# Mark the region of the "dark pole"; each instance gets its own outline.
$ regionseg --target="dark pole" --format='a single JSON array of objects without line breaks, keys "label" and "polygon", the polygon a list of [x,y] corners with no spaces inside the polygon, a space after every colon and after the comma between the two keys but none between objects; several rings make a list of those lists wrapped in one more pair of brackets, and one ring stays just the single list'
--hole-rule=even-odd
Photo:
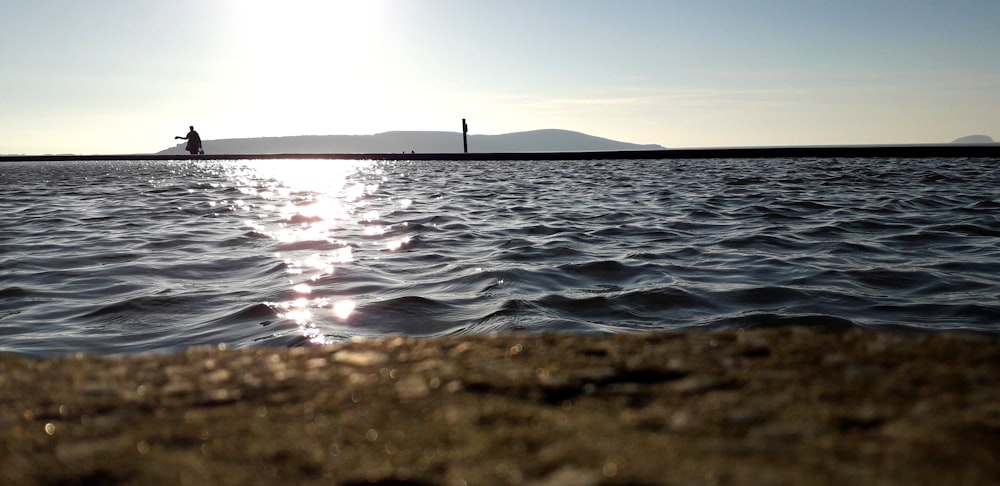
[{"label": "dark pole", "polygon": [[468,127],[466,121],[463,117],[462,121],[463,139],[463,147],[464,153],[468,153],[468,148],[467,137]]}]

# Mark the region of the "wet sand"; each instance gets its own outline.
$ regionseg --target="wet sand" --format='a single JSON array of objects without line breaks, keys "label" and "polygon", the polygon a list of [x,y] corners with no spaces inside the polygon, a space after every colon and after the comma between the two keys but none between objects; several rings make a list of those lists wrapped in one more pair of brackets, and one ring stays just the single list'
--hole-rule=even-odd
[{"label": "wet sand", "polygon": [[412,338],[392,337],[311,348],[231,350],[199,347],[182,353],[107,357],[83,356],[38,360],[0,354],[0,472],[3,484],[533,484],[538,485],[669,484],[992,484],[1000,473],[1000,338],[980,335],[853,330],[824,332],[799,328],[740,331],[597,335],[553,334]]}]

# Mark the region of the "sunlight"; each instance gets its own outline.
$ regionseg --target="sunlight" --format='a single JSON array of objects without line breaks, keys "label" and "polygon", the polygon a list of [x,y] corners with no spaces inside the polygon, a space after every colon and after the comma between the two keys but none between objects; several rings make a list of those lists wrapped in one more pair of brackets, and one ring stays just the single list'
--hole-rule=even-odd
[{"label": "sunlight", "polygon": [[346,320],[351,314],[354,310],[356,306],[355,302],[350,300],[343,300],[335,303],[333,307],[333,312],[338,318],[342,320]]},{"label": "sunlight", "polygon": [[386,249],[390,251],[397,251],[404,248],[410,241],[410,237],[405,237],[398,240],[393,240],[386,244]]},{"label": "sunlight", "polygon": [[[338,279],[333,278],[338,267],[354,264],[356,244],[344,239],[356,237],[359,230],[366,236],[381,241],[388,227],[379,223],[384,215],[369,206],[381,184],[389,180],[381,163],[373,160],[346,160],[280,159],[255,161],[251,164],[226,165],[241,194],[256,194],[260,201],[222,201],[219,205],[233,204],[261,213],[256,220],[244,220],[245,224],[257,235],[272,238],[279,244],[275,257],[283,261],[293,296],[274,305],[278,317],[294,322],[302,335],[314,343],[325,343],[324,327],[332,321],[348,322],[358,304],[350,298],[330,296],[338,293]],[[403,237],[387,244],[390,251],[405,249],[410,237]],[[412,203],[406,199],[401,205]]]},{"label": "sunlight", "polygon": [[[232,13],[239,27],[242,40],[250,40],[258,55],[280,55],[293,61],[299,61],[319,54],[341,60],[347,56],[360,57],[365,50],[363,46],[356,45],[357,41],[363,41],[373,34],[384,3],[376,0],[286,0],[280,3],[267,0],[241,0],[232,7]],[[271,59],[279,62],[283,59]]]},{"label": "sunlight", "polygon": [[237,89],[243,102],[241,109],[252,108],[255,118],[269,121],[280,120],[288,134],[308,134],[331,131],[322,129],[331,125],[374,115],[369,102],[380,90],[377,85],[387,78],[379,72],[378,66],[388,62],[378,38],[384,34],[384,2],[375,0],[289,0],[281,2],[249,0],[234,4],[231,8],[236,27],[233,52],[238,69],[247,74]]},{"label": "sunlight", "polygon": [[371,164],[371,161],[354,161],[350,160],[338,161],[310,159],[297,159],[293,160],[268,160],[256,161],[254,169],[258,178],[265,180],[272,179],[277,184],[269,189],[282,197],[287,197],[291,191],[313,191],[324,194],[335,195],[347,189],[348,179]]}]

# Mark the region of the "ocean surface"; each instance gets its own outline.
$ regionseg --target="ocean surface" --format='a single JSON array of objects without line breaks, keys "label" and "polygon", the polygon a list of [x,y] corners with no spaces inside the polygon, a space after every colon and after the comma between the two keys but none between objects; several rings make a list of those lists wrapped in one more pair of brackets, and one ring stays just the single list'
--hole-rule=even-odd
[{"label": "ocean surface", "polygon": [[397,333],[419,336],[522,331],[601,333],[797,325],[1000,332],[1000,159],[857,159],[803,159],[536,161],[367,161],[333,160],[10,162],[0,164],[0,351],[35,356],[173,351],[195,345],[298,346]]}]

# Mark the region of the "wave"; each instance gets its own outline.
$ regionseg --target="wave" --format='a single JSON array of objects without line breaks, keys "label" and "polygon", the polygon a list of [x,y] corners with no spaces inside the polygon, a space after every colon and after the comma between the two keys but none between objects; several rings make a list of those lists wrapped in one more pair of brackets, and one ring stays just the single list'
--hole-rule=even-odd
[{"label": "wave", "polygon": [[233,346],[305,346],[362,336],[401,333],[420,336],[521,331],[617,332],[645,330],[690,330],[800,325],[834,329],[858,327],[999,332],[1000,238],[1000,173],[993,159],[839,159],[788,160],[538,161],[284,161],[70,162],[4,165],[0,201],[0,350],[42,356],[78,352],[113,353],[167,350],[223,342]]}]

